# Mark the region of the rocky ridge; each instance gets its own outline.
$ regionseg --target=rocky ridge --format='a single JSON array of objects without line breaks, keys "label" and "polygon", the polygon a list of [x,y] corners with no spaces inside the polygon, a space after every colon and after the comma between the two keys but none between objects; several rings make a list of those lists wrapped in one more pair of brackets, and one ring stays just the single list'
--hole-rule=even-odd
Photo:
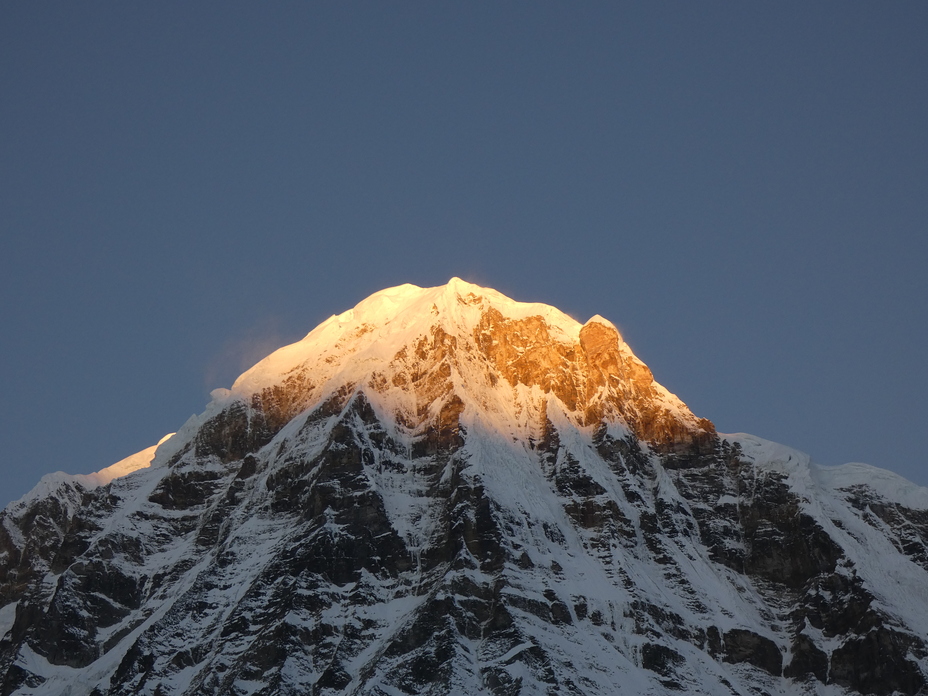
[{"label": "rocky ridge", "polygon": [[378,293],[256,365],[160,446],[116,466],[117,478],[53,475],[0,514],[0,694],[209,694],[723,694],[916,694],[925,691],[928,664],[928,492],[871,466],[818,467],[800,452],[746,435],[720,435],[659,384],[609,321],[596,316],[583,326],[550,306],[515,302],[493,291],[455,279],[438,289],[403,286]]}]

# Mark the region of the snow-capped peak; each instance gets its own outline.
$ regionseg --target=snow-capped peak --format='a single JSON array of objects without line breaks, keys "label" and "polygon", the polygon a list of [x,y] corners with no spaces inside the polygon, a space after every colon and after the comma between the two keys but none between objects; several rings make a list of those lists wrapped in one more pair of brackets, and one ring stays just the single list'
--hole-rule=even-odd
[{"label": "snow-capped peak", "polygon": [[510,319],[523,319],[530,316],[541,316],[552,330],[553,338],[564,341],[577,340],[580,324],[564,313],[546,304],[517,302],[496,291],[453,278],[446,285],[430,288],[406,284],[376,292],[345,312],[331,317],[317,327],[301,340],[276,351],[239,377],[231,388],[234,395],[244,396],[275,383],[294,369],[324,354],[326,358],[334,358],[336,352],[353,354],[376,345],[383,356],[391,358],[400,350],[438,325],[449,334],[471,333],[483,314],[491,308]]},{"label": "snow-capped peak", "polygon": [[[711,423],[697,419],[679,399],[655,382],[648,368],[633,355],[613,323],[597,315],[583,325],[554,307],[545,304],[517,302],[494,290],[453,278],[445,285],[426,289],[408,284],[376,292],[344,313],[331,317],[298,342],[279,349],[246,372],[235,382],[227,398],[247,400],[270,389],[298,389],[300,397],[288,400],[289,408],[308,409],[340,388],[361,389],[385,413],[405,412],[413,422],[421,422],[431,403],[455,394],[470,411],[492,421],[494,429],[509,432],[513,418],[525,422],[527,408],[532,420],[545,419],[544,406],[552,396],[577,423],[593,422],[606,416],[650,441],[676,440],[683,433],[712,431]],[[528,389],[523,395],[513,388]]]},{"label": "snow-capped peak", "polygon": [[0,513],[0,691],[21,696],[156,694],[436,694],[637,693],[922,694],[928,681],[928,491],[863,465],[818,468],[801,452],[746,435],[720,436],[656,382],[611,322],[597,315],[582,325],[548,305],[521,303],[456,278],[436,289],[405,285],[378,292],[257,364],[164,443],[86,477],[50,476],[26,499]]}]

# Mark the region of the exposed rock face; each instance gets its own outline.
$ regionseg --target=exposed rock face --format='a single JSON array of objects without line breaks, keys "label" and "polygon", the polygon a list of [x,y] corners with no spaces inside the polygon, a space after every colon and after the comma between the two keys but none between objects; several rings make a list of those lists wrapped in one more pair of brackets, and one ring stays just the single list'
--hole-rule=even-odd
[{"label": "exposed rock face", "polygon": [[597,317],[582,326],[548,306],[517,304],[493,291],[456,281],[428,291],[408,286],[381,292],[260,363],[159,449],[151,465],[105,485],[59,476],[0,514],[0,694],[90,695],[143,694],[547,694],[698,693],[916,694],[924,691],[928,666],[928,492],[868,466],[820,469],[798,452],[747,436],[720,436],[657,383],[610,323]]}]

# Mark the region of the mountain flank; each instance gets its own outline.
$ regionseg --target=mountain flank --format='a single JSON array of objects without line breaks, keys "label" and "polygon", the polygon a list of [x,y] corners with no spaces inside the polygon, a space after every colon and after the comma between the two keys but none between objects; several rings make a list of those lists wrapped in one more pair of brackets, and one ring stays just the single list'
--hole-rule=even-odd
[{"label": "mountain flank", "polygon": [[611,322],[597,315],[582,325],[551,306],[516,302],[492,290],[454,279],[441,288],[402,286],[377,293],[255,365],[165,441],[92,476],[51,475],[0,514],[0,694],[21,696],[214,695],[584,694],[925,694],[928,655],[928,490],[865,464],[820,468],[798,451],[748,435],[723,435],[654,380]]}]

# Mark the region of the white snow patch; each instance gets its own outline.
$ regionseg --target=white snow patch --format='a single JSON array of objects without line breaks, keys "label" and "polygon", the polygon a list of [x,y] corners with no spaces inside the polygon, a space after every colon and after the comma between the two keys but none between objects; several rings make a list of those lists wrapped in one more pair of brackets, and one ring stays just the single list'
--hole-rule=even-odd
[{"label": "white snow patch", "polygon": [[16,609],[19,601],[7,604],[0,609],[0,640],[2,640],[13,626],[15,619]]}]

